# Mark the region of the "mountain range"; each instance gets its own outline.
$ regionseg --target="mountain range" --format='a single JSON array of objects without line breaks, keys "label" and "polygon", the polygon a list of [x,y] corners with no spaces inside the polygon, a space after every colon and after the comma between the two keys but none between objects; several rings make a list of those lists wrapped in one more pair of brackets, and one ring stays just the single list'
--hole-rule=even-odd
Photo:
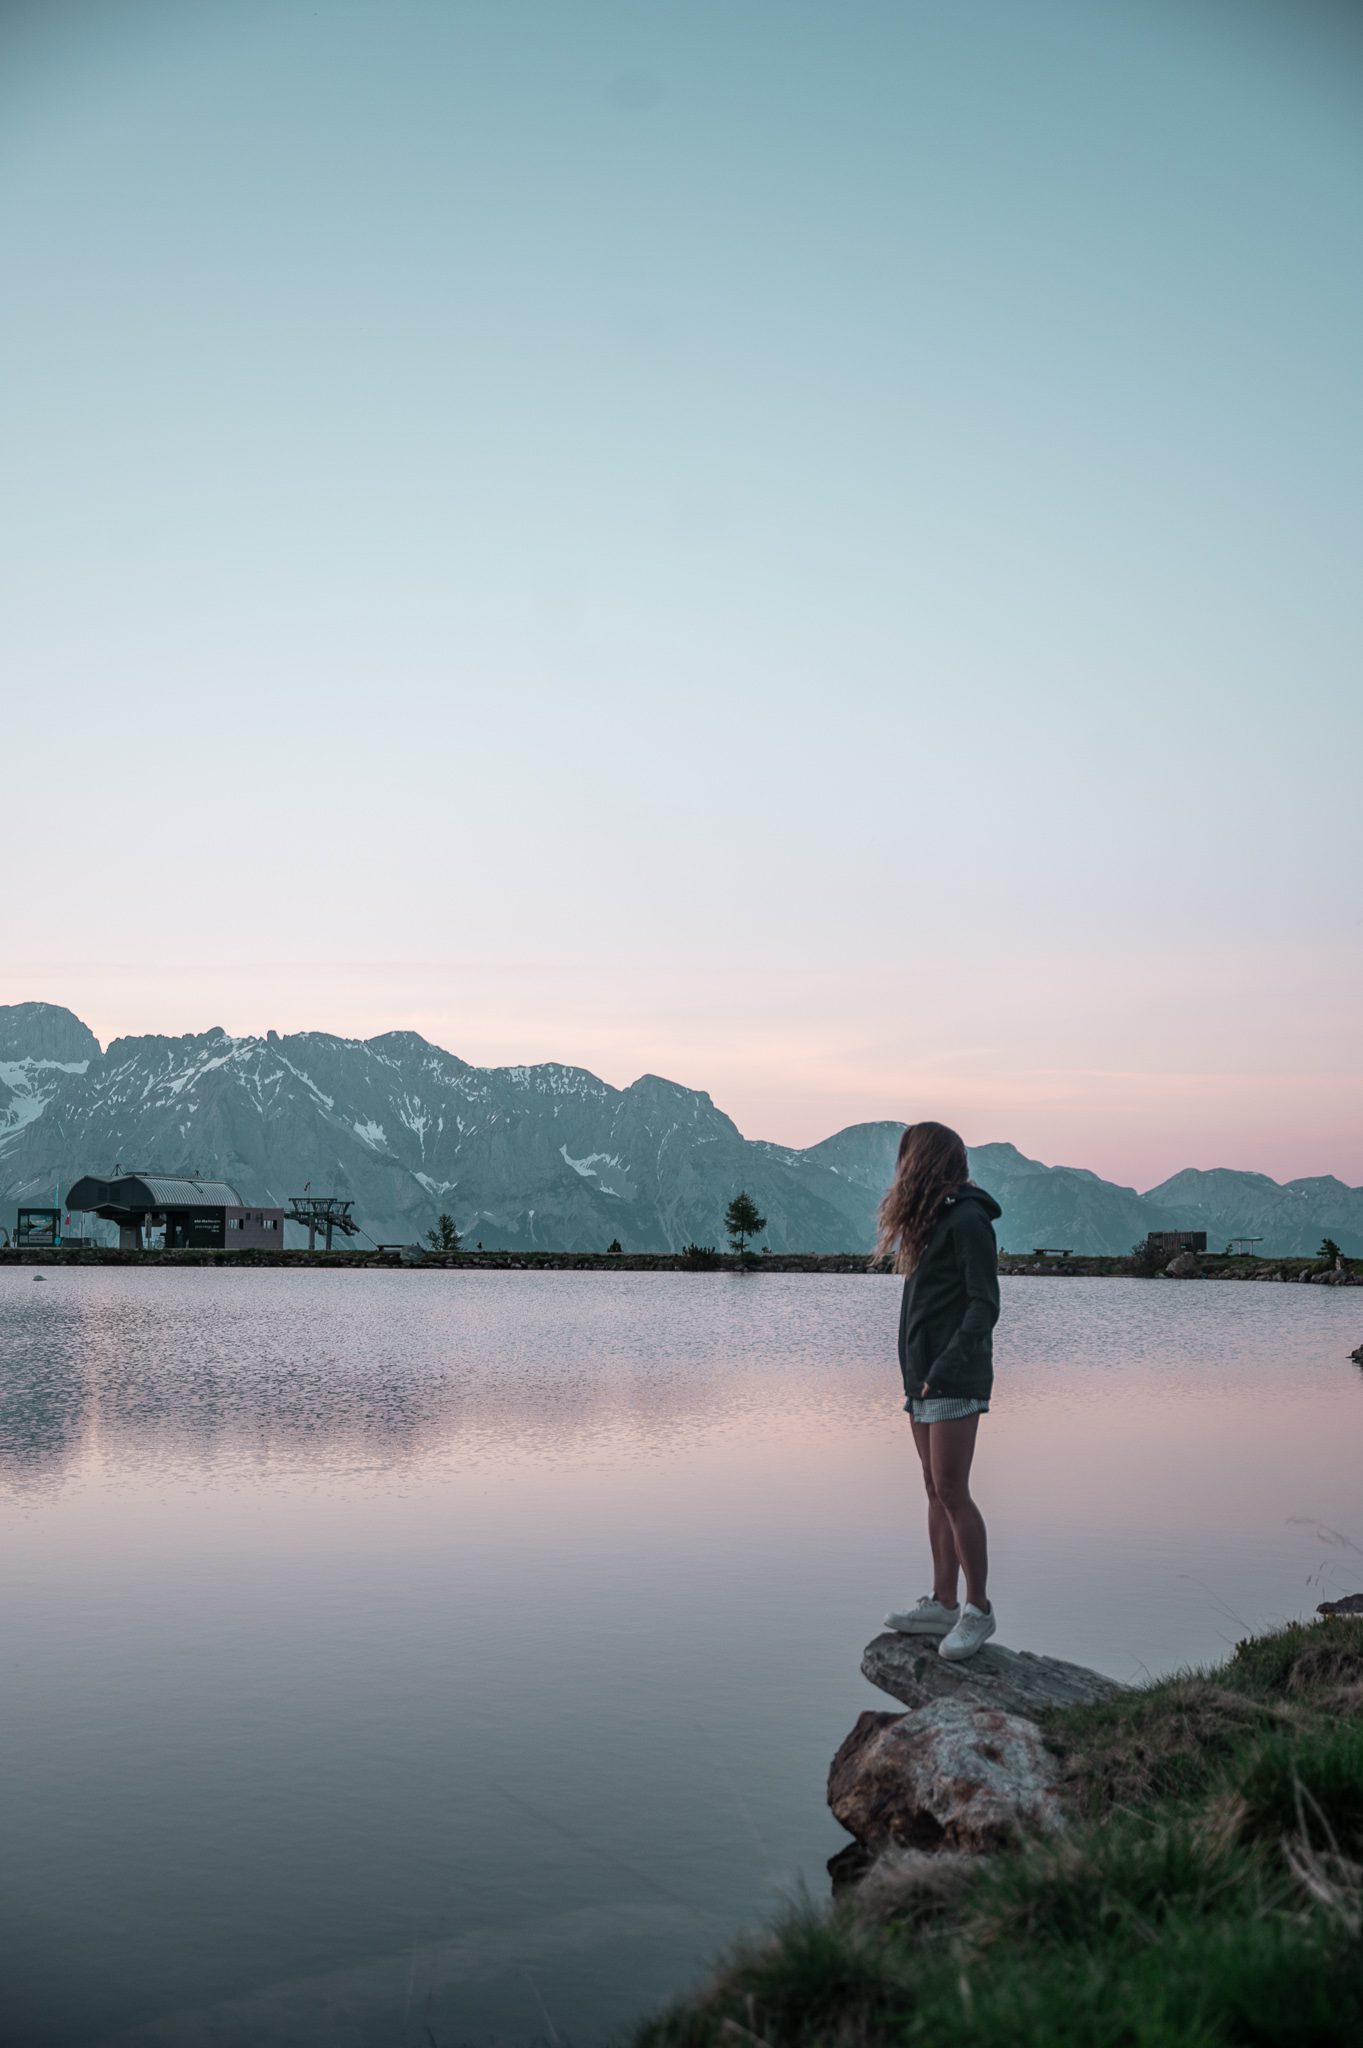
[{"label": "mountain range", "polygon": [[[724,1206],[743,1187],[768,1221],[763,1241],[774,1251],[844,1251],[870,1248],[876,1206],[890,1176],[902,1121],[858,1123],[804,1149],[745,1138],[707,1093],[649,1074],[618,1090],[582,1068],[552,1064],[480,1069],[408,1031],[358,1041],[322,1032],[232,1037],[219,1028],[193,1035],[119,1037],[103,1049],[89,1028],[62,1006],[33,1002],[0,1007],[0,1222],[11,1223],[15,1204],[49,1202],[83,1174],[123,1171],[198,1172],[232,1181],[246,1201],[282,1205],[305,1186],[350,1197],[365,1241],[410,1242],[447,1210],[469,1243],[504,1249],[601,1249],[617,1237],[628,1252],[721,1242]],[[1001,1201],[1000,1246],[1017,1252],[1052,1244],[1090,1253],[1123,1253],[1151,1229],[1205,1228],[1212,1249],[1234,1236],[1260,1237],[1264,1253],[1314,1253],[1327,1234],[1351,1255],[1363,1255],[1363,1191],[1327,1175],[1279,1184],[1263,1174],[1188,1169],[1142,1194],[1081,1168],[1042,1165],[1005,1142],[971,1148],[971,1173]]]}]

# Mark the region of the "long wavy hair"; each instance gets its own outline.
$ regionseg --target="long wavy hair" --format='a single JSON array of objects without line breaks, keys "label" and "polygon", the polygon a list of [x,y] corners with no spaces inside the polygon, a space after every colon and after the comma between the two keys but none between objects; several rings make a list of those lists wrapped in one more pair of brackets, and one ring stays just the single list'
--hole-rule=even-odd
[{"label": "long wavy hair", "polygon": [[895,1272],[910,1273],[916,1269],[928,1239],[948,1199],[970,1178],[965,1144],[954,1130],[939,1123],[927,1121],[908,1125],[900,1138],[894,1177],[879,1206],[877,1240],[871,1264],[891,1257]]}]

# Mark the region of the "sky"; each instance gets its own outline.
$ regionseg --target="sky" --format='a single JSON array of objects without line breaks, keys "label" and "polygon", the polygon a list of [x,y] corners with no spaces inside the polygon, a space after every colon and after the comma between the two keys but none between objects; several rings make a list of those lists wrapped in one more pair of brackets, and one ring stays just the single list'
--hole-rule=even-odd
[{"label": "sky", "polygon": [[0,662],[0,1000],[66,1003],[98,1033],[413,1029],[480,1065],[560,1059],[622,1085],[648,1070],[708,1090],[747,1135],[801,1145],[859,1119],[928,1117],[1144,1188],[1186,1165],[1363,1178],[1363,997],[1358,826],[1363,478],[1363,12],[1342,0],[631,0],[8,0],[0,10]]}]

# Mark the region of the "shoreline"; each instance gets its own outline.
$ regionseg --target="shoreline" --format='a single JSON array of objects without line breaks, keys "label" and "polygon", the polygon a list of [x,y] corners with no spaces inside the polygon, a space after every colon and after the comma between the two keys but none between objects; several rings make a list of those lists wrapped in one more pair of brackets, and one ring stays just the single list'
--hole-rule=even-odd
[{"label": "shoreline", "polygon": [[[688,1272],[870,1274],[865,1253],[735,1255],[719,1252],[700,1260],[678,1253],[637,1253],[506,1251],[423,1252],[415,1257],[412,1250],[331,1250],[230,1251],[202,1248],[168,1251],[65,1245],[57,1247],[0,1248],[0,1266],[64,1266],[186,1267],[432,1271],[457,1270]],[[1193,1280],[1363,1286],[1363,1271],[1320,1270],[1320,1260],[1298,1254],[1272,1259],[1199,1255],[1196,1270],[1178,1277]],[[1135,1277],[1130,1256],[1077,1254],[1065,1259],[1001,1253],[998,1270],[1001,1277]],[[1146,1277],[1158,1281],[1174,1277],[1161,1273]],[[877,1268],[878,1277],[894,1277]]]},{"label": "shoreline", "polygon": [[1220,1666],[1182,1669],[1085,1705],[991,1708],[931,1686],[934,1703],[918,1713],[864,1712],[830,1768],[828,1803],[854,1841],[830,1862],[832,1902],[801,1901],[729,1945],[699,1987],[637,2026],[627,2048],[806,2048],[838,2041],[873,2048],[958,2040],[972,2048],[1050,2048],[1051,2043],[1245,2043],[1275,2048],[1358,2039],[1363,2013],[1358,1947],[1363,1866],[1363,1622],[1350,1611],[1247,1635]]}]

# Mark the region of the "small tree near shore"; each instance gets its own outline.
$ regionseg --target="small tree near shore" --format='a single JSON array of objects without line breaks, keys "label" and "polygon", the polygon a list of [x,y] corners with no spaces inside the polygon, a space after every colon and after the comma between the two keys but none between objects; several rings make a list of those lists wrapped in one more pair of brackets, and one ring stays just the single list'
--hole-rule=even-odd
[{"label": "small tree near shore", "polygon": [[1333,1239],[1327,1236],[1323,1239],[1317,1256],[1321,1263],[1332,1268],[1342,1257],[1341,1248]]},{"label": "small tree near shore", "polygon": [[455,1253],[460,1249],[460,1236],[453,1218],[443,1211],[437,1218],[435,1226],[424,1235],[423,1243],[434,1252]]},{"label": "small tree near shore", "polygon": [[742,1257],[746,1255],[748,1239],[759,1235],[766,1227],[767,1219],[759,1214],[755,1205],[745,1191],[740,1191],[730,1202],[725,1212],[724,1225],[732,1250]]}]

